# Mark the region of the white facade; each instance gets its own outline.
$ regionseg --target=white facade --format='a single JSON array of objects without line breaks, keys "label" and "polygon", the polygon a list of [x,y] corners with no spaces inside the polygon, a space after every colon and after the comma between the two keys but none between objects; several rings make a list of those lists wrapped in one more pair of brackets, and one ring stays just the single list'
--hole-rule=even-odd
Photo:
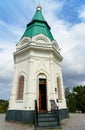
[{"label": "white facade", "polygon": [[[56,103],[60,110],[66,108],[66,103],[64,93],[63,83],[62,74],[62,69],[61,62],[63,58],[62,57],[60,54],[60,51],[58,45],[56,41],[51,42],[51,40],[47,37],[42,34],[40,34],[30,38],[28,37],[24,37],[18,44],[16,48],[16,52],[14,54],[14,72],[13,83],[11,91],[10,99],[9,104],[9,109],[7,110],[33,110],[35,109],[34,102],[36,99],[38,103],[38,110],[39,108],[39,99],[39,79],[45,79],[46,81],[46,103],[47,111],[50,111],[51,109],[51,105],[50,100],[55,100]],[[22,74],[24,76],[24,80],[23,99],[21,100],[17,99],[18,89],[18,82],[19,78]],[[59,98],[59,94],[60,92],[60,96]],[[56,80],[60,79],[59,80],[59,81]]]}]

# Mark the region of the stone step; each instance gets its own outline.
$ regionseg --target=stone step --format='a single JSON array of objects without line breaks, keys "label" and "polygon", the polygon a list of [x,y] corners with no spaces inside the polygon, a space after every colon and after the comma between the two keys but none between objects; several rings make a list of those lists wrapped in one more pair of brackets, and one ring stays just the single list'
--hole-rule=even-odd
[{"label": "stone step", "polygon": [[49,122],[53,121],[57,121],[58,120],[54,117],[48,117],[50,118],[46,117],[40,117],[39,116],[38,121],[42,121],[46,122],[49,121]]},{"label": "stone step", "polygon": [[53,113],[39,113],[38,115],[39,119],[41,117],[46,118],[44,117],[48,118],[51,117],[55,117],[57,116]]},{"label": "stone step", "polygon": [[54,122],[38,122],[38,126],[41,127],[54,127],[58,125],[57,121],[52,121]]},{"label": "stone step", "polygon": [[43,129],[47,128],[45,129],[49,128],[53,128],[51,129],[59,127],[58,122],[58,121],[57,117],[55,113],[50,113],[52,112],[48,113],[47,112],[45,113],[38,113],[38,128],[42,128],[40,129],[45,128]]},{"label": "stone step", "polygon": [[39,126],[35,129],[38,130],[52,130],[61,129],[63,127],[59,126],[55,126],[45,127],[39,127]]}]

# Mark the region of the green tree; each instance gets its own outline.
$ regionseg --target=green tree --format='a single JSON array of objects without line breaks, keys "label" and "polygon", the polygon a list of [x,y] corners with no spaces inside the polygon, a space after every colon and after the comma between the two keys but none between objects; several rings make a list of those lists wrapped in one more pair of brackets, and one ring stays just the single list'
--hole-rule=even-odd
[{"label": "green tree", "polygon": [[83,113],[85,113],[85,86],[78,86],[73,88],[73,93],[75,93],[76,97],[77,106],[78,110],[82,112]]},{"label": "green tree", "polygon": [[65,90],[65,94],[67,106],[69,110],[69,112],[76,112],[76,105],[75,94],[70,91],[69,88],[66,88]]},{"label": "green tree", "polygon": [[68,87],[67,89],[66,87],[65,92],[65,94],[67,106],[69,110],[69,112],[73,112],[80,111],[83,113],[85,113],[85,86],[76,86],[76,88],[75,86],[71,92]]},{"label": "green tree", "polygon": [[8,107],[8,103],[9,104],[7,100],[4,100],[0,99],[0,113],[5,113]]}]

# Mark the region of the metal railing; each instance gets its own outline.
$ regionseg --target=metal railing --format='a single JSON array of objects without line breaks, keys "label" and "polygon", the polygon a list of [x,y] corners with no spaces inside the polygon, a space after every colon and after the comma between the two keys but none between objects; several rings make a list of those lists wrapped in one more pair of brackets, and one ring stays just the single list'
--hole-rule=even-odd
[{"label": "metal railing", "polygon": [[35,100],[35,127],[39,126],[38,125],[38,109],[37,104],[37,100]]},{"label": "metal railing", "polygon": [[55,101],[56,100],[50,100],[51,104],[51,112],[55,113],[57,118],[58,124],[59,125],[60,125],[59,114],[59,109]]}]

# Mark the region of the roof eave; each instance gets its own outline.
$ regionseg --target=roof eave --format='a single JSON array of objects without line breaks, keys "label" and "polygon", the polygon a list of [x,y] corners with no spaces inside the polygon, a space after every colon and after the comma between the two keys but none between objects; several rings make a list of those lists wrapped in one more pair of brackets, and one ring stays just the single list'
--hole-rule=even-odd
[{"label": "roof eave", "polygon": [[51,29],[47,22],[45,21],[38,20],[35,20],[31,21],[31,22],[27,24],[27,28],[28,27],[34,23],[37,22],[46,24],[46,25],[49,29],[50,30]]}]

